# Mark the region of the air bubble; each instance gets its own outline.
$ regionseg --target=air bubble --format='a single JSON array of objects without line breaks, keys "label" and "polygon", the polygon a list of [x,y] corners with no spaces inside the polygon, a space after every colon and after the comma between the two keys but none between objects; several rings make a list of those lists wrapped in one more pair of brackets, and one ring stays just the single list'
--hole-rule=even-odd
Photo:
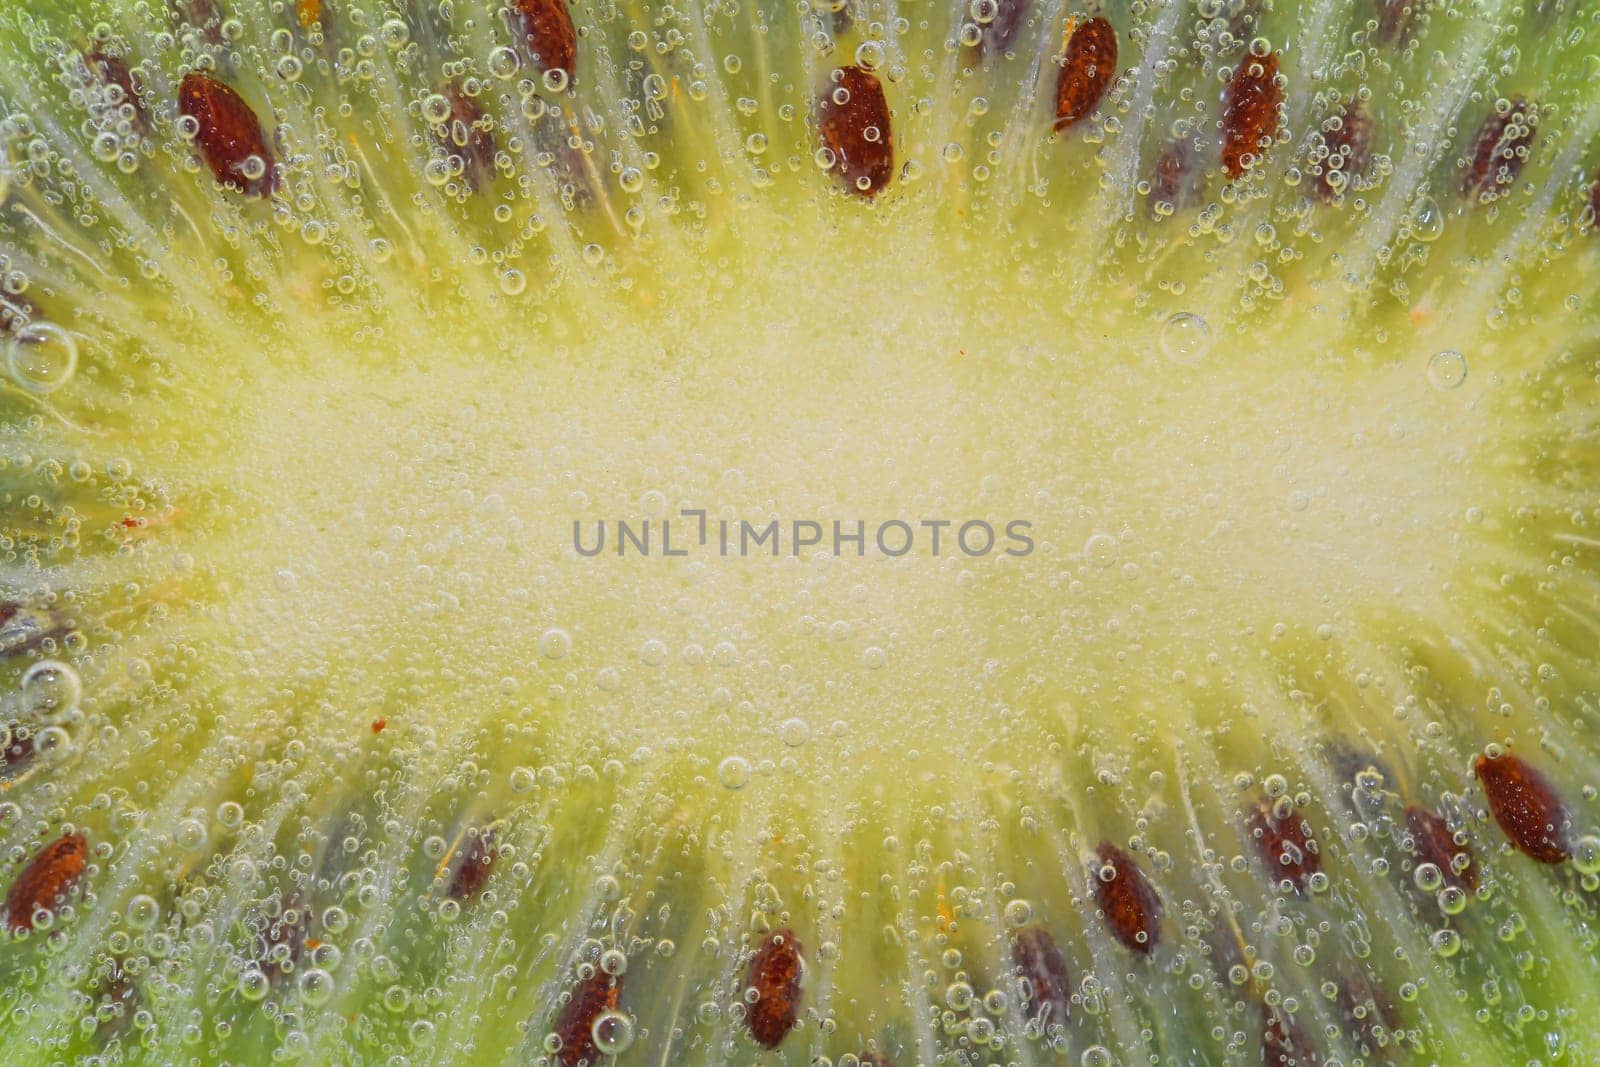
[{"label": "air bubble", "polygon": [[554,628],[544,632],[539,639],[539,649],[541,654],[549,659],[558,660],[563,658],[570,653],[572,645],[572,639],[566,631],[558,628]]},{"label": "air bubble", "polygon": [[1211,346],[1211,331],[1208,323],[1202,316],[1189,312],[1179,312],[1169,317],[1162,327],[1159,346],[1166,357],[1176,363],[1189,366],[1195,365],[1207,355]]},{"label": "air bubble", "polygon": [[1432,863],[1422,863],[1416,868],[1413,877],[1418,888],[1425,892],[1436,892],[1443,884],[1443,874],[1439,867]]},{"label": "air bubble", "polygon": [[1107,533],[1099,532],[1092,535],[1086,540],[1083,551],[1086,558],[1097,567],[1107,567],[1115,563],[1119,555],[1119,548],[1116,538]]},{"label": "air bubble", "polygon": [[1427,373],[1430,384],[1435,388],[1441,390],[1450,390],[1459,387],[1464,381],[1467,375],[1467,364],[1463,354],[1454,350],[1444,350],[1432,354],[1427,365]]},{"label": "air bubble", "polygon": [[1030,901],[1019,898],[1007,902],[1003,911],[1003,917],[1007,926],[1012,929],[1020,929],[1028,924],[1032,919],[1034,910]]},{"label": "air bubble", "polygon": [[46,760],[57,762],[64,760],[73,752],[73,738],[70,732],[61,725],[48,725],[39,730],[34,739],[35,750]]},{"label": "air bubble", "polygon": [[880,41],[866,41],[858,45],[855,54],[856,64],[867,71],[874,71],[881,67],[886,57],[885,44]]},{"label": "air bubble", "polygon": [[257,968],[249,968],[241,973],[237,983],[237,990],[242,998],[250,1002],[258,1002],[264,999],[270,990],[271,982],[267,975]]},{"label": "air bubble", "polygon": [[1468,899],[1466,892],[1458,886],[1447,886],[1439,891],[1437,898],[1440,909],[1445,915],[1452,916],[1459,914],[1465,909]]},{"label": "air bubble", "polygon": [[302,1001],[312,1007],[322,1006],[330,1000],[334,991],[334,980],[327,971],[315,967],[305,971],[299,978],[298,989]]},{"label": "air bubble", "polygon": [[51,721],[67,716],[76,706],[82,694],[81,682],[75,669],[68,664],[57,660],[44,660],[31,665],[24,673],[20,682],[24,712],[45,721]]},{"label": "air bubble", "polygon": [[180,848],[190,851],[198,850],[205,844],[207,837],[207,831],[204,823],[196,819],[182,819],[173,830],[173,840]]},{"label": "air bubble", "polygon": [[1411,219],[1410,230],[1413,237],[1420,241],[1427,243],[1436,240],[1442,235],[1445,224],[1444,211],[1433,197],[1425,197],[1418,205]]},{"label": "air bubble", "polygon": [[141,931],[150,930],[160,918],[160,905],[153,897],[143,894],[137,894],[129,900],[125,909],[125,920],[130,929]]},{"label": "air bubble", "polygon": [[744,788],[749,782],[751,775],[751,767],[748,760],[740,756],[730,756],[720,762],[717,769],[718,780],[726,789],[735,790]]},{"label": "air bubble", "polygon": [[423,118],[432,125],[441,125],[449,119],[452,109],[449,101],[443,94],[433,93],[423,99],[421,106]]},{"label": "air bubble", "polygon": [[488,59],[488,69],[493,76],[502,80],[507,80],[515,76],[520,65],[520,60],[515,51],[509,47],[499,46],[490,51]]},{"label": "air bubble", "polygon": [[1574,868],[1582,875],[1590,875],[1600,873],[1600,837],[1592,835],[1581,836],[1574,844],[1572,851]]},{"label": "air bubble", "polygon": [[632,1044],[634,1037],[633,1021],[626,1015],[617,1011],[604,1011],[596,1017],[591,1027],[591,1033],[596,1049],[604,1055],[615,1056],[623,1052]]},{"label": "air bubble", "polygon": [[409,42],[410,36],[409,28],[403,20],[396,18],[385,21],[380,29],[380,35],[389,48],[398,50],[403,47]]},{"label": "air bubble", "polygon": [[29,324],[17,332],[8,343],[6,360],[8,373],[22,388],[37,394],[48,394],[60,389],[73,377],[78,359],[77,343],[70,333],[58,325],[45,321],[38,321]]}]

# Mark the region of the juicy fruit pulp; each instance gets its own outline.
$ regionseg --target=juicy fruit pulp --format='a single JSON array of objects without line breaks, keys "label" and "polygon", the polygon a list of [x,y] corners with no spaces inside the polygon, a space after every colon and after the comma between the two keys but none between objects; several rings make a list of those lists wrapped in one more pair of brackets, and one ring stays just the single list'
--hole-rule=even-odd
[{"label": "juicy fruit pulp", "polygon": [[[7,1062],[595,1062],[1136,1062],[1584,1062],[1600,1055],[1596,942],[1595,400],[1596,16],[1559,2],[1511,11],[1418,5],[1128,4],[1081,12],[1016,0],[915,9],[879,0],[770,5],[105,2],[0,12],[0,325],[5,328],[1,650],[8,679],[0,827],[11,864],[0,1034]],[[1025,522],[1030,551],[971,551],[959,528]],[[861,537],[793,548],[798,521]],[[916,547],[885,548],[886,522],[904,523]]]}]

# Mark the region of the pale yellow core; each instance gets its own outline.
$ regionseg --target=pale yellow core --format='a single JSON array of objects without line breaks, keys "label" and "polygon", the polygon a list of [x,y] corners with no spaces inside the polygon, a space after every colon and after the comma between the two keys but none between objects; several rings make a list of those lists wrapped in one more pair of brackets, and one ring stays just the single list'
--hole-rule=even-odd
[{"label": "pale yellow core", "polygon": [[[1484,415],[1487,374],[1445,389],[1427,373],[1435,341],[1402,322],[1379,351],[1356,348],[1359,334],[1293,297],[1252,327],[1177,296],[1137,309],[1104,292],[1065,293],[1000,256],[987,258],[869,224],[804,236],[773,220],[774,241],[644,275],[604,319],[570,285],[545,304],[547,323],[523,300],[427,319],[400,305],[385,337],[350,342],[347,352],[288,352],[260,374],[235,446],[213,458],[239,512],[207,547],[230,593],[223,628],[265,692],[298,682],[352,725],[421,716],[451,726],[515,718],[541,736],[600,742],[606,751],[689,751],[711,768],[725,758],[887,768],[896,754],[941,751],[964,763],[1093,728],[1164,728],[1209,701],[1226,703],[1278,626],[1305,641],[1354,638],[1374,610],[1434,612],[1482,493],[1494,427]],[[878,524],[897,518],[914,527],[912,551],[886,559],[873,541]],[[971,558],[954,543],[956,526],[986,520],[999,538],[989,554]],[[615,554],[617,520],[652,528],[651,556]],[[833,521],[867,526],[866,554],[831,555]],[[782,542],[739,556],[739,520],[761,527],[777,519]],[[791,523],[820,522],[825,543],[793,555]],[[609,540],[596,559],[573,552],[573,521],[590,547],[603,518]],[[1031,553],[1004,536],[1011,521],[1026,523]],[[949,521],[936,558],[925,521]],[[687,557],[662,555],[662,520]],[[729,520],[733,551],[720,555],[718,519]],[[698,544],[699,520],[682,509],[706,511],[709,543]]]}]

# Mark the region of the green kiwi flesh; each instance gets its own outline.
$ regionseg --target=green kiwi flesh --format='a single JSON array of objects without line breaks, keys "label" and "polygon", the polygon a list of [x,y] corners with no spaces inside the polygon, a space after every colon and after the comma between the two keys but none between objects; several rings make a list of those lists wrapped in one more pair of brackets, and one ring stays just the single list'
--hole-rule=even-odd
[{"label": "green kiwi flesh", "polygon": [[[1345,1064],[1600,1062],[1600,531],[1600,234],[1600,16],[1578,4],[1131,2],[804,0],[798,3],[331,0],[50,0],[0,10],[0,824],[7,920],[0,942],[0,1057],[7,1063],[252,1063]],[[970,522],[1001,533],[985,552],[957,535]]]}]

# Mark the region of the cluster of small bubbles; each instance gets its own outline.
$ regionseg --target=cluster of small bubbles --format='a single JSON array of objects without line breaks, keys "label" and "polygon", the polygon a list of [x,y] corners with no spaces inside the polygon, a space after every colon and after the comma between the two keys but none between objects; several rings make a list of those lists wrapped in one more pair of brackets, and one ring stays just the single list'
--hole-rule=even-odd
[{"label": "cluster of small bubbles", "polygon": [[1467,375],[1467,364],[1463,354],[1454,350],[1443,350],[1433,354],[1428,360],[1427,373],[1429,383],[1437,390],[1449,390],[1457,388],[1464,382]]},{"label": "cluster of small bubbles", "polygon": [[1162,326],[1159,342],[1162,353],[1170,360],[1181,365],[1191,366],[1197,364],[1209,353],[1212,343],[1210,326],[1206,319],[1192,312],[1179,312],[1170,316]]}]

